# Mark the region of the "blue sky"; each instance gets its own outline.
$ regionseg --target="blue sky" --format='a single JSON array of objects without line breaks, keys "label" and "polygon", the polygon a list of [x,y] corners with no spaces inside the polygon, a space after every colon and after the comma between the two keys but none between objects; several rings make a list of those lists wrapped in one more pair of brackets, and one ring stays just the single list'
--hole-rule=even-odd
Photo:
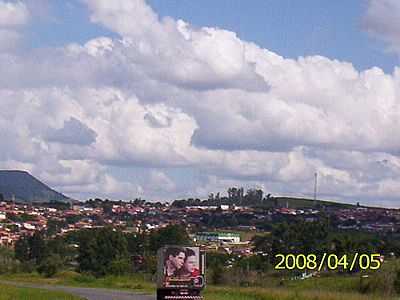
[{"label": "blue sky", "polygon": [[[377,66],[390,73],[399,62],[398,58],[395,54],[385,51],[385,44],[369,35],[363,30],[362,19],[366,9],[366,1],[357,0],[351,1],[342,0],[334,1],[326,1],[310,0],[306,2],[286,0],[256,0],[249,2],[241,0],[224,0],[214,1],[210,0],[196,1],[174,0],[152,0],[147,1],[161,17],[168,16],[190,22],[193,26],[213,26],[236,32],[241,39],[254,42],[259,45],[274,51],[285,57],[295,58],[299,56],[322,55],[330,58],[352,62],[358,71]],[[78,41],[82,43],[92,38],[103,35],[116,37],[113,32],[101,26],[91,23],[89,19],[89,13],[85,5],[78,1],[61,1],[51,4],[50,9],[53,17],[46,20],[37,20],[31,29],[31,39],[30,44],[36,47],[61,46],[67,43]]]},{"label": "blue sky", "polygon": [[230,186],[259,187],[274,195],[313,196],[314,172],[319,174],[318,194],[321,198],[346,202],[400,207],[397,197],[400,192],[400,141],[397,137],[400,117],[400,2],[396,0],[337,1],[241,0],[196,1],[172,0],[71,0],[67,1],[29,0],[20,1],[0,0],[0,132],[9,142],[1,144],[0,169],[25,169],[60,191],[74,198],[104,197],[118,199],[146,198],[152,200],[170,200],[186,197],[206,197],[211,192],[225,192]]}]

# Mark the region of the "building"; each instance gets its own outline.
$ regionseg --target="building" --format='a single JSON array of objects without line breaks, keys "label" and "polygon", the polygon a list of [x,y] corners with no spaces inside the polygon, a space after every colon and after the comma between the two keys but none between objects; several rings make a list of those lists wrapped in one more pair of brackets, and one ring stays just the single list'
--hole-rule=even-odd
[{"label": "building", "polygon": [[240,243],[240,236],[238,233],[224,232],[200,232],[196,234],[195,238],[194,238],[196,242],[212,242],[227,243],[231,243],[235,244],[236,243]]}]

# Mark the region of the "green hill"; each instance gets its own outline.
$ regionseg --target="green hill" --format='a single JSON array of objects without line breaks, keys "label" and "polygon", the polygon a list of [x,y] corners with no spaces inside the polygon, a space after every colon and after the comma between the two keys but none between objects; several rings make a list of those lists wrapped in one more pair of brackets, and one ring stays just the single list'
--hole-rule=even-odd
[{"label": "green hill", "polygon": [[284,197],[275,197],[265,203],[271,207],[275,205],[278,207],[284,207],[289,206],[287,207],[296,209],[301,208],[310,208],[320,207],[343,208],[350,208],[355,206],[351,204],[349,204],[336,202],[323,200],[315,200],[306,198]]},{"label": "green hill", "polygon": [[2,194],[5,200],[10,200],[14,199],[19,202],[46,202],[59,201],[64,202],[69,200],[69,198],[58,192],[52,189],[34,177],[26,171],[8,170],[0,170],[0,194]]}]

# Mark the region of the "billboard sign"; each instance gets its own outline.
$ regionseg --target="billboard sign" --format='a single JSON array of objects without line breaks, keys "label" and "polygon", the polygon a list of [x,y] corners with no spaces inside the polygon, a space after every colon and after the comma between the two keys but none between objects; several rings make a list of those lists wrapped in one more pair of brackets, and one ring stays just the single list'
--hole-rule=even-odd
[{"label": "billboard sign", "polygon": [[158,253],[158,284],[159,288],[203,288],[205,284],[205,253],[197,247],[167,246],[160,249]]}]

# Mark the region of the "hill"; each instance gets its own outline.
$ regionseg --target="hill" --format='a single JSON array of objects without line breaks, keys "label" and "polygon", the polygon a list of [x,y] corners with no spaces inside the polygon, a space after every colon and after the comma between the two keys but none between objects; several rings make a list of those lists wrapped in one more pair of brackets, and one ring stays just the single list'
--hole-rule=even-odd
[{"label": "hill", "polygon": [[246,196],[242,199],[231,199],[224,197],[217,199],[209,199],[205,200],[195,199],[192,198],[173,201],[172,206],[178,207],[195,206],[210,206],[229,205],[246,206],[258,208],[281,208],[286,207],[295,209],[320,208],[324,207],[327,208],[339,209],[344,208],[351,208],[356,206],[352,204],[323,200],[319,199],[315,200],[307,198],[277,196],[264,198],[262,200],[248,197]]},{"label": "hill", "polygon": [[351,208],[355,206],[355,205],[337,202],[324,200],[315,200],[306,198],[288,197],[273,197],[271,200],[266,202],[264,206],[277,207],[287,207],[296,209],[303,208],[309,208],[324,207],[339,208],[337,209],[344,208]]},{"label": "hill", "polygon": [[0,170],[0,194],[2,194],[5,200],[10,200],[15,198],[15,201],[22,202],[46,202],[59,201],[64,202],[69,200],[69,198],[58,192],[52,189],[45,184],[40,181],[26,171],[10,170]]}]

